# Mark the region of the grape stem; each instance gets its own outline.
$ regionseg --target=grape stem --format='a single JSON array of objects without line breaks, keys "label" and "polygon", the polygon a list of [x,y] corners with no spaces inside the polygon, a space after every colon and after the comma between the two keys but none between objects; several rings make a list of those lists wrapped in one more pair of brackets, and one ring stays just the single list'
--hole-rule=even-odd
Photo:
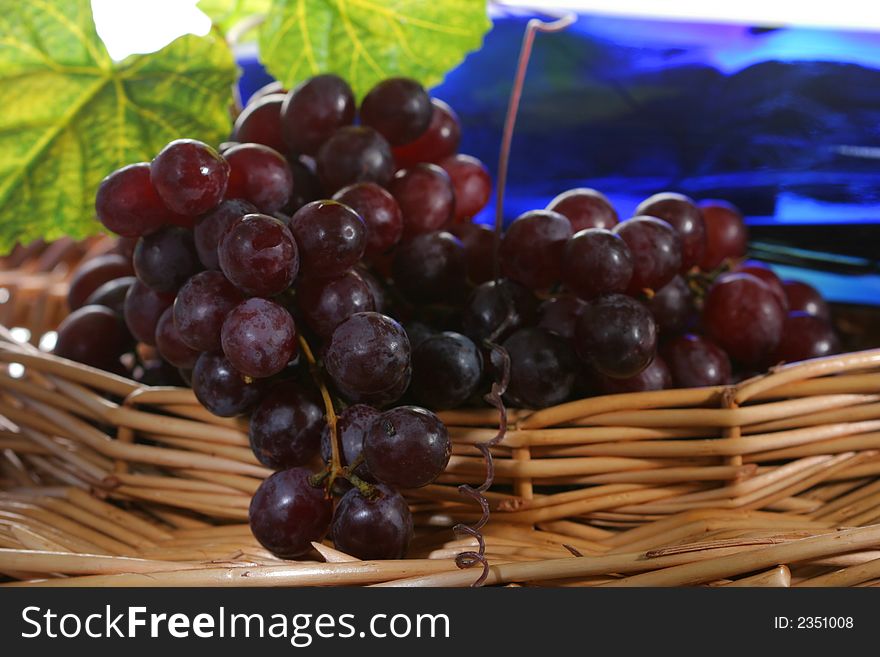
[{"label": "grape stem", "polygon": [[334,481],[338,476],[347,474],[341,463],[341,449],[340,449],[336,415],[332,399],[329,392],[310,346],[304,336],[299,334],[298,338],[300,346],[307,360],[312,378],[319,389],[324,403],[326,420],[330,436],[331,458],[327,488],[328,492],[332,490]]}]

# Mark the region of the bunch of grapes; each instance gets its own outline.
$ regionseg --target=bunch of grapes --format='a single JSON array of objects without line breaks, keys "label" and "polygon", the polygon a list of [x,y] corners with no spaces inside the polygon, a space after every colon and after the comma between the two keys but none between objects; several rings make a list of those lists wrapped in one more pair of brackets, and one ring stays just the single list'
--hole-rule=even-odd
[{"label": "bunch of grapes", "polygon": [[513,221],[502,236],[471,220],[488,202],[492,180],[479,160],[457,153],[461,129],[454,111],[411,79],[395,78],[378,83],[357,107],[350,86],[336,75],[318,75],[286,93],[277,83],[260,90],[237,118],[231,140],[217,148],[189,139],[173,140],[152,161],[125,166],[103,180],[95,200],[98,219],[120,237],[115,252],[90,260],[75,274],[69,291],[71,313],[59,328],[56,354],[153,384],[188,384],[207,410],[223,418],[249,414],[250,442],[257,460],[276,471],[261,484],[250,505],[251,526],[258,541],[281,558],[299,557],[330,531],[338,549],[363,559],[403,557],[413,532],[413,520],[401,491],[428,485],[444,471],[452,451],[447,429],[434,412],[484,402],[541,408],[590,394],[723,384],[771,364],[832,353],[837,347],[824,300],[805,283],[783,283],[765,266],[741,261],[747,245],[742,215],[723,202],[696,203],[676,193],[657,194],[640,204],[635,217],[622,222],[605,196],[591,189],[574,189]]}]

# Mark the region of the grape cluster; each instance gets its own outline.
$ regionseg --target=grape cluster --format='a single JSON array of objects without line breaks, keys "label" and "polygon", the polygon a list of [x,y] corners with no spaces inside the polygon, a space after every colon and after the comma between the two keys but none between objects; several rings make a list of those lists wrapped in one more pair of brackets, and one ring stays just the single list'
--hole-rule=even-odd
[{"label": "grape cluster", "polygon": [[72,312],[60,326],[56,354],[154,385],[190,384],[200,403],[217,416],[250,415],[249,438],[256,459],[276,471],[257,490],[250,507],[251,527],[258,541],[281,558],[301,557],[330,531],[338,549],[364,559],[402,557],[413,533],[413,521],[401,490],[427,486],[443,472],[452,453],[448,431],[434,412],[479,403],[502,378],[508,403],[539,409],[583,395],[723,384],[768,365],[832,353],[838,348],[825,302],[808,284],[782,281],[759,263],[743,262],[747,238],[741,214],[728,204],[665,193],[644,200],[633,217],[622,222],[606,197],[592,189],[573,189],[515,219],[499,239],[496,273],[496,234],[471,219],[487,204],[492,184],[484,164],[458,152],[461,129],[454,111],[411,79],[394,78],[378,83],[357,106],[349,85],[336,75],[316,75],[288,92],[274,84],[257,92],[237,118],[231,138],[218,149],[191,139],[173,140],[152,161],[128,165],[107,176],[96,193],[97,219],[120,237],[114,252],[93,258],[74,274],[68,299]]}]

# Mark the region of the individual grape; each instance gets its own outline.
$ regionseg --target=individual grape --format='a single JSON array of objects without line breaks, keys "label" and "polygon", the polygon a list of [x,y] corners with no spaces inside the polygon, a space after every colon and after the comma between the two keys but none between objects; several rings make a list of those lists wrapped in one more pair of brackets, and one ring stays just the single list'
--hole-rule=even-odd
[{"label": "individual grape", "polygon": [[220,203],[226,190],[230,166],[217,151],[203,142],[189,139],[180,139],[171,142],[163,148],[150,165],[150,178],[157,192],[168,207],[176,213],[191,217],[205,213]]},{"label": "individual grape", "polygon": [[370,257],[379,255],[388,251],[399,242],[403,234],[403,218],[399,205],[390,193],[375,183],[365,182],[345,187],[334,194],[333,199],[353,209],[363,220],[366,227],[366,245],[364,255]]},{"label": "individual grape", "polygon": [[282,153],[286,151],[286,146],[282,135],[281,118],[281,109],[286,96],[282,93],[267,93],[256,99],[252,98],[236,119],[232,135],[232,141],[240,143],[255,143],[264,145]]},{"label": "individual grape", "polygon": [[677,274],[671,281],[654,293],[651,297],[647,299],[646,304],[653,314],[660,331],[669,334],[679,333],[686,328],[695,310],[693,295],[685,279]]},{"label": "individual grape", "polygon": [[363,451],[368,469],[380,482],[400,488],[419,488],[432,482],[443,472],[451,455],[451,444],[446,427],[436,415],[427,410],[413,406],[402,406],[384,412],[372,424],[364,439]]},{"label": "individual grape", "polygon": [[354,119],[356,107],[353,93],[347,82],[337,75],[329,74],[322,74],[314,76],[287,93],[281,111],[282,134],[289,151],[298,154],[315,155],[323,143],[327,141],[338,128],[350,125]]},{"label": "individual grape", "polygon": [[187,369],[192,369],[201,353],[190,348],[182,339],[173,321],[173,308],[168,306],[162,314],[156,326],[155,343],[160,356],[166,361],[175,367]]},{"label": "individual grape", "polygon": [[62,321],[57,330],[57,339],[53,353],[57,356],[109,371],[117,371],[119,364],[119,358],[132,347],[132,338],[120,318],[110,308],[94,305],[85,305],[73,311]]},{"label": "individual grape", "polygon": [[534,210],[521,215],[511,223],[503,237],[500,250],[502,270],[505,276],[533,290],[542,290],[550,288],[561,279],[562,259],[566,242],[572,235],[570,223],[565,217],[555,212],[543,210]]},{"label": "individual grape", "polygon": [[397,385],[406,376],[410,361],[410,345],[403,327],[391,318],[374,312],[360,312],[346,319],[335,328],[325,348],[323,361],[327,373],[337,386],[351,395],[366,396],[385,392]]},{"label": "individual grape", "polygon": [[706,296],[702,316],[702,322],[707,335],[733,358],[748,366],[757,365],[763,362],[777,346],[781,338],[786,313],[770,287],[762,280],[746,273],[728,273],[718,277]]},{"label": "individual grape", "polygon": [[121,277],[131,276],[134,272],[131,261],[123,256],[116,254],[104,254],[85,261],[75,270],[70,280],[67,296],[67,303],[69,310],[73,311],[85,305],[87,299],[100,287],[106,283]]},{"label": "individual grape", "polygon": [[106,176],[100,184],[96,196],[95,204],[97,217],[106,228],[116,234],[127,237],[137,237],[147,234],[176,219],[173,212],[166,206],[154,187],[150,177],[150,163],[142,162],[123,167]]},{"label": "individual grape", "polygon": [[385,137],[391,145],[398,146],[411,142],[423,134],[428,128],[431,122],[433,108],[430,97],[423,87],[417,81],[407,78],[398,77],[385,79],[374,86],[363,99],[360,108],[360,117],[363,124],[372,127]]},{"label": "individual grape", "polygon": [[100,286],[88,297],[83,305],[100,305],[111,309],[119,318],[123,318],[125,298],[129,289],[137,279],[133,276],[125,276],[107,282]]},{"label": "individual grape", "polygon": [[451,220],[455,205],[454,192],[450,178],[445,171],[436,165],[423,163],[408,169],[398,170],[389,184],[388,189],[397,202],[402,214],[404,238],[410,238],[414,236],[439,230]]},{"label": "individual grape", "polygon": [[616,294],[611,294],[591,300],[582,311],[576,325],[574,345],[580,358],[594,367],[602,375],[617,378],[629,378],[636,375],[648,366],[655,355],[657,342],[656,324],[649,310],[641,303],[627,296]]},{"label": "individual grape", "polygon": [[494,230],[483,224],[476,224],[469,222],[463,222],[450,226],[449,231],[461,240],[464,248],[468,279],[474,284],[478,284],[494,279]]},{"label": "individual grape", "polygon": [[[352,404],[339,413],[336,426],[340,449],[340,459],[342,467],[349,467],[360,461],[353,473],[362,480],[370,482],[375,481],[362,458],[364,436],[381,413],[374,408],[363,404]],[[325,424],[321,436],[320,451],[322,460],[326,463],[330,463],[332,456],[332,448],[330,441],[329,429]]]},{"label": "individual grape", "polygon": [[304,275],[312,277],[338,277],[353,267],[364,254],[367,240],[367,230],[363,220],[352,208],[336,201],[324,200],[311,202],[298,210],[291,219],[290,230],[297,244],[301,262],[300,269]]},{"label": "individual grape", "polygon": [[498,342],[517,329],[534,323],[537,312],[537,301],[534,296],[527,288],[507,279],[488,281],[478,286],[473,292],[462,313],[462,324],[464,333],[479,343],[497,333],[494,338]]},{"label": "individual grape", "polygon": [[449,176],[454,190],[454,222],[461,222],[476,216],[487,204],[491,196],[492,184],[490,173],[485,165],[478,159],[470,155],[456,154],[443,159],[439,163]]},{"label": "individual grape", "polygon": [[131,286],[126,294],[123,309],[125,322],[132,335],[140,342],[154,346],[156,326],[162,314],[175,300],[174,294],[155,291],[138,280]]},{"label": "individual grape", "polygon": [[220,270],[219,259],[217,251],[219,242],[222,236],[231,225],[246,215],[259,212],[252,203],[242,199],[226,199],[215,209],[196,220],[194,231],[194,239],[197,252],[202,265],[207,269]]},{"label": "individual grape", "polygon": [[562,193],[555,197],[548,205],[546,209],[557,212],[567,218],[570,222],[574,233],[591,228],[596,228],[610,230],[619,223],[618,214],[606,196],[597,190],[589,188],[575,188]]},{"label": "individual grape", "polygon": [[804,312],[796,311],[788,314],[784,322],[780,341],[768,360],[771,365],[783,362],[789,363],[836,354],[840,352],[840,343],[830,323],[823,319]]},{"label": "individual grape", "polygon": [[567,400],[571,395],[575,379],[574,356],[568,342],[559,336],[540,328],[523,328],[512,334],[502,345],[510,357],[510,381],[506,394],[519,405],[531,408],[543,408],[561,403]]},{"label": "individual grape", "polygon": [[539,318],[538,327],[567,339],[573,338],[577,319],[585,306],[585,302],[575,296],[563,296],[559,297],[553,297],[542,302],[538,309]]},{"label": "individual grape", "polygon": [[259,296],[273,296],[282,292],[292,284],[299,270],[300,260],[298,247],[289,229],[276,218],[260,214],[250,214],[233,223],[221,238],[218,249],[220,267],[227,279],[248,295]]},{"label": "individual grape", "polygon": [[408,168],[422,162],[431,162],[436,163],[443,159],[456,153],[461,137],[461,128],[458,116],[448,104],[437,98],[432,98],[431,102],[433,109],[429,126],[420,136],[406,144],[393,147],[392,151],[398,166],[402,168]]},{"label": "individual grape", "polygon": [[230,167],[228,186],[226,192],[226,197],[244,199],[252,203],[263,213],[272,213],[286,206],[293,191],[293,175],[286,159],[278,152],[267,146],[254,143],[242,143],[223,153]]},{"label": "individual grape", "polygon": [[198,359],[192,373],[192,387],[197,400],[212,414],[222,417],[234,417],[250,411],[260,399],[262,388],[261,382],[246,378],[234,368],[227,358],[220,352],[204,352]]},{"label": "individual grape", "polygon": [[221,348],[221,328],[228,313],[245,299],[242,295],[220,272],[206,271],[195,275],[181,288],[174,303],[174,321],[183,341],[191,348],[200,351],[215,351]]},{"label": "individual grape", "polygon": [[458,407],[473,396],[482,378],[482,358],[479,348],[468,338],[455,332],[446,332],[426,339],[413,351],[412,362],[413,376],[409,391],[417,403],[435,410],[444,410]]},{"label": "individual grape", "polygon": [[675,229],[665,221],[651,217],[637,216],[617,225],[613,230],[628,244],[633,262],[633,273],[628,290],[628,294],[637,294],[645,289],[658,290],[667,284],[681,268],[682,257],[680,239]]},{"label": "individual grape", "polygon": [[710,201],[702,201],[699,205],[703,215],[706,233],[706,249],[699,265],[702,270],[711,271],[719,267],[725,260],[741,258],[745,256],[747,247],[747,230],[741,213],[733,206],[723,201]]},{"label": "individual grape", "polygon": [[176,226],[166,226],[139,239],[135,251],[133,261],[135,272],[140,281],[156,291],[170,293],[175,292],[192,276],[199,272],[202,268],[196,249],[192,232]]},{"label": "individual grape", "polygon": [[654,195],[643,201],[635,211],[635,215],[651,216],[664,220],[676,230],[679,236],[681,248],[681,270],[686,271],[699,264],[704,258],[707,240],[705,223],[701,211],[690,198],[681,194],[667,192]]},{"label": "individual grape", "polygon": [[662,352],[671,371],[673,379],[678,387],[685,388],[726,385],[731,382],[731,364],[728,355],[717,345],[710,340],[701,336],[690,334],[685,334],[674,338],[664,344]]},{"label": "individual grape", "polygon": [[621,379],[605,376],[600,374],[596,376],[598,385],[603,394],[618,394],[662,390],[672,388],[673,384],[673,379],[665,360],[656,354],[650,364],[635,376]]},{"label": "individual grape", "polygon": [[405,556],[413,534],[413,520],[408,504],[401,494],[387,486],[380,484],[375,487],[375,496],[366,498],[357,488],[352,488],[343,495],[334,513],[332,532],[335,548],[363,560],[400,559]]},{"label": "individual grape", "polygon": [[783,286],[788,303],[788,308],[790,312],[800,311],[820,318],[827,321],[831,320],[831,314],[829,306],[825,300],[815,288],[806,283],[799,281],[784,281]]},{"label": "individual grape", "polygon": [[336,327],[344,320],[358,312],[377,311],[375,300],[368,284],[358,272],[351,270],[336,278],[305,278],[300,281],[297,288],[297,305],[310,328],[322,339],[329,338]]},{"label": "individual grape", "polygon": [[625,292],[628,287],[633,271],[633,260],[626,242],[618,235],[604,229],[584,229],[569,239],[565,246],[562,263],[562,280],[565,286],[583,300],[588,300],[604,294]]},{"label": "individual grape", "polygon": [[769,288],[785,312],[788,312],[788,299],[782,281],[769,267],[762,263],[754,260],[750,260],[742,263],[734,269],[734,271],[751,275],[763,281]]},{"label": "individual grape", "polygon": [[454,301],[466,287],[466,266],[464,248],[461,242],[450,233],[443,231],[419,235],[399,246],[395,251],[392,266],[393,277],[397,288],[406,299],[416,305],[447,302]]},{"label": "individual grape", "polygon": [[302,157],[288,161],[292,173],[293,189],[287,204],[283,209],[290,216],[307,203],[317,200],[325,196],[317,176],[313,169],[304,162]]},{"label": "individual grape", "polygon": [[278,470],[307,464],[318,451],[322,433],[327,427],[324,415],[325,411],[320,395],[294,381],[284,381],[275,385],[263,399],[252,413],[249,424],[249,443],[254,454],[263,465]]},{"label": "individual grape", "polygon": [[318,178],[325,191],[331,194],[346,186],[359,182],[374,182],[383,186],[389,182],[395,170],[395,165],[389,144],[378,132],[366,126],[346,126],[336,131],[321,147],[316,156]]},{"label": "individual grape", "polygon": [[249,509],[249,523],[254,537],[268,550],[279,558],[292,559],[302,556],[312,549],[311,542],[323,540],[331,523],[333,504],[332,499],[326,497],[322,488],[311,483],[311,471],[300,467],[276,472],[263,481],[252,498]]},{"label": "individual grape", "polygon": [[269,377],[282,371],[297,351],[298,347],[296,327],[290,313],[280,305],[272,301],[255,297],[246,300],[230,311],[224,320],[221,330],[221,341],[223,352],[235,369],[247,376],[258,378]]}]

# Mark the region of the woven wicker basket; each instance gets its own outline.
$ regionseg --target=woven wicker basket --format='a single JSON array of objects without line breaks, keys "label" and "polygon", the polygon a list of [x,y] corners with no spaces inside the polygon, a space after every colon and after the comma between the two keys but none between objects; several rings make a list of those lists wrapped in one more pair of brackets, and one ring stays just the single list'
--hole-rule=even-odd
[{"label": "woven wicker basket", "polygon": [[[510,430],[495,451],[496,485],[488,494],[493,515],[485,530],[490,584],[569,585],[667,585],[825,586],[880,585],[880,494],[880,349],[785,366],[737,386],[601,396],[534,412],[509,411]],[[453,557],[474,547],[474,539],[454,537],[451,525],[479,518],[478,508],[459,494],[457,484],[482,481],[484,464],[475,445],[497,431],[495,410],[467,410],[444,413],[455,447],[446,473],[433,485],[407,492],[417,531],[407,560],[364,563],[321,543],[307,562],[278,561],[253,539],[246,522],[250,496],[269,471],[257,463],[249,449],[245,422],[210,416],[187,389],[154,388],[51,356],[0,326],[0,571],[15,585],[92,586],[233,585],[471,585],[480,569],[458,570]],[[37,250],[2,273],[4,324],[28,329],[33,343],[63,315],[64,283],[74,257],[107,247],[100,242]],[[34,258],[52,260],[52,266],[33,267]],[[53,249],[72,257],[48,259]]]}]

